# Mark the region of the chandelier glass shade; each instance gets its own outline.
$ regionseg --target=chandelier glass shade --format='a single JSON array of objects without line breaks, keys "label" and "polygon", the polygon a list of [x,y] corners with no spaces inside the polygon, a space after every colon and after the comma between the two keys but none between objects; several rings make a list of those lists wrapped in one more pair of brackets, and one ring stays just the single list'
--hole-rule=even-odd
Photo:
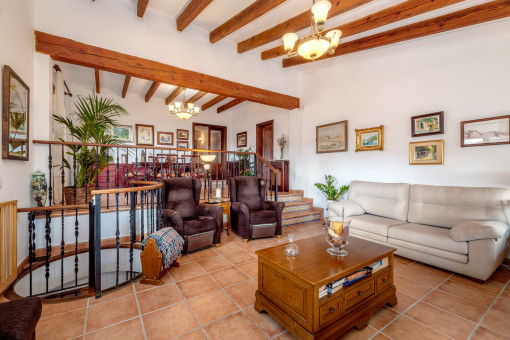
[{"label": "chandelier glass shade", "polygon": [[183,92],[183,102],[179,102],[177,101],[168,105],[168,108],[171,114],[175,114],[178,118],[185,120],[188,119],[193,116],[196,116],[200,110],[200,108],[194,106],[194,103],[186,103],[186,94],[185,96],[186,89],[184,89]]},{"label": "chandelier glass shade", "polygon": [[327,0],[314,1],[311,11],[311,34],[308,36],[300,40],[297,45],[297,51],[294,51],[298,37],[295,33],[287,33],[283,35],[282,39],[284,43],[284,49],[289,57],[299,55],[306,59],[314,60],[320,57],[326,53],[333,54],[338,46],[340,37],[343,33],[339,30],[333,30],[329,31],[324,35],[322,34],[327,15],[331,7],[331,3]]}]

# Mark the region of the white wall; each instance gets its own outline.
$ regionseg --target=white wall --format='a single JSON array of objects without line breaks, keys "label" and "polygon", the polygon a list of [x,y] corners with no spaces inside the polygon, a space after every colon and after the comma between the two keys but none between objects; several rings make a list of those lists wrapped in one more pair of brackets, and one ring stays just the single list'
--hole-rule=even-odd
[{"label": "white wall", "polygon": [[[507,64],[510,59],[510,20],[503,20],[369,51],[349,55],[302,67],[303,76],[301,97],[304,107],[298,133],[301,137],[300,152],[293,161],[299,165],[295,183],[320,205],[325,206],[325,199],[312,183],[323,179],[324,174],[333,174],[341,184],[347,184],[353,179],[389,182],[402,182],[443,185],[488,186],[510,186],[510,160],[509,156],[510,145],[460,148],[460,121],[510,114],[510,69]],[[349,127],[349,152],[315,154],[315,126],[348,119]],[[445,151],[445,165],[409,165],[409,142],[444,139]],[[411,137],[410,116],[445,111],[445,134],[416,138]],[[384,124],[385,132],[384,151],[355,152],[355,129],[368,128]]]}]

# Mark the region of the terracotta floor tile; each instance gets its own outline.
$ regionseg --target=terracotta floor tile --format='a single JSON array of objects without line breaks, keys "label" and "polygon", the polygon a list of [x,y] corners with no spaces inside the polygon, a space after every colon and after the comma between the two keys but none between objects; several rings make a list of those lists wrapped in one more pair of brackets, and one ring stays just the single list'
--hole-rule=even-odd
[{"label": "terracotta floor tile", "polygon": [[284,333],[273,339],[276,340],[296,340],[296,338],[291,334],[287,331]]},{"label": "terracotta floor tile", "polygon": [[252,340],[263,339],[267,339],[263,334],[244,313],[240,312],[214,322],[208,325],[203,328],[205,333],[209,339],[213,340],[217,339],[222,340],[233,340],[248,339]]},{"label": "terracotta floor tile", "polygon": [[504,284],[508,283],[510,280],[510,275],[505,274],[496,272],[487,280],[494,281]]},{"label": "terracotta floor tile", "polygon": [[396,317],[398,316],[398,313],[386,307],[384,307],[374,312],[376,313],[373,313],[369,320],[368,324],[378,330],[379,330],[385,326]]},{"label": "terracotta floor tile", "polygon": [[492,309],[493,309],[506,314],[509,315],[508,317],[510,318],[510,299],[506,299],[501,297],[500,296],[494,305],[493,305]]},{"label": "terracotta floor tile", "polygon": [[195,319],[185,303],[180,303],[142,316],[144,326],[146,334],[148,340],[165,340],[190,331],[198,327],[198,325]]},{"label": "terracotta floor tile", "polygon": [[189,306],[200,324],[203,325],[235,312],[240,310],[239,309],[229,296],[220,290],[191,299],[187,301]]},{"label": "terracotta floor tile", "polygon": [[498,294],[499,294],[504,287],[504,285],[498,282],[492,281],[486,281],[482,284],[474,282],[472,279],[467,277],[456,274],[449,279],[449,281],[452,281],[464,284],[474,288],[476,288],[485,292],[497,295]]},{"label": "terracotta floor tile", "polygon": [[256,311],[253,307],[249,307],[243,310],[253,322],[263,331],[265,335],[271,338],[283,332],[286,329],[282,326],[273,318],[268,314],[264,312],[260,313]]},{"label": "terracotta floor tile", "polygon": [[472,322],[424,302],[420,302],[409,310],[405,315],[408,316],[415,320],[432,328],[455,339],[467,339],[476,326],[476,323]]},{"label": "terracotta floor tile", "polygon": [[206,272],[211,272],[216,271],[222,269],[228,268],[233,266],[225,257],[221,256],[217,256],[211,258],[198,261],[198,262]]},{"label": "terracotta floor tile", "polygon": [[253,278],[257,278],[258,276],[258,261],[251,261],[253,262],[249,262],[238,265],[237,266],[239,269],[248,275]]},{"label": "terracotta floor tile", "polygon": [[43,319],[54,315],[63,313],[87,307],[87,299],[81,299],[64,303],[60,302],[52,303],[43,303],[42,308],[41,319]]},{"label": "terracotta floor tile", "polygon": [[424,271],[419,268],[414,265],[416,264],[412,264],[395,273],[396,275],[431,287],[435,287],[446,279],[442,276],[438,276],[428,272]]},{"label": "terracotta floor tile", "polygon": [[135,340],[141,340],[145,339],[140,318],[139,317],[116,325],[111,326],[95,332],[86,335],[85,340],[93,340],[112,339]]},{"label": "terracotta floor tile", "polygon": [[397,301],[398,301],[396,305],[392,307],[388,307],[400,313],[404,312],[408,307],[409,307],[417,301],[417,299],[409,296],[397,290],[396,294],[397,296]]},{"label": "terracotta floor tile", "polygon": [[229,261],[236,265],[243,263],[248,262],[255,260],[256,260],[256,257],[252,255],[245,251],[238,251],[233,253],[226,255]]},{"label": "terracotta floor tile", "polygon": [[427,273],[441,277],[445,279],[451,276],[453,273],[449,271],[436,267],[426,264],[418,262],[415,262],[410,265],[410,267],[416,270],[419,270],[424,272]]},{"label": "terracotta floor tile", "polygon": [[497,296],[472,287],[467,285],[452,281],[447,281],[437,288],[445,292],[461,297],[472,302],[480,305],[486,307],[490,306]]},{"label": "terracotta floor tile", "polygon": [[475,333],[471,339],[474,340],[508,340],[509,338],[499,333],[493,331],[484,327],[480,327]]},{"label": "terracotta floor tile", "polygon": [[121,288],[102,295],[101,298],[97,299],[94,297],[90,297],[89,300],[89,305],[93,305],[111,300],[121,297],[129,295],[134,293],[133,286],[132,284],[129,284],[124,287]]},{"label": "terracotta floor tile", "polygon": [[355,327],[354,327],[342,335],[341,338],[343,340],[366,340],[372,337],[377,331],[377,330],[369,326],[368,326],[363,329],[359,330]]},{"label": "terracotta floor tile", "polygon": [[194,262],[195,260],[191,255],[187,254],[186,255],[182,255],[180,259],[178,261],[181,265],[184,264]]},{"label": "terracotta floor tile", "polygon": [[210,274],[210,275],[222,288],[250,279],[250,277],[245,274],[238,269],[234,267],[231,268],[223,269]]},{"label": "terracotta floor tile", "polygon": [[492,330],[503,334],[510,337],[510,319],[509,315],[494,310],[490,310],[485,318],[482,323],[482,327],[483,326]]},{"label": "terracotta floor tile", "polygon": [[435,290],[424,299],[424,301],[455,314],[474,322],[479,322],[486,312],[489,307],[484,307],[461,298],[457,296],[453,295],[437,290]]},{"label": "terracotta floor tile", "polygon": [[396,255],[394,257],[394,263],[400,263],[398,264],[408,265],[416,261],[407,258]]},{"label": "terracotta floor tile", "polygon": [[[222,254],[223,255],[232,254],[230,253],[238,252],[240,249],[235,243],[231,242],[229,242],[216,249],[218,253]],[[227,257],[229,257],[228,255]]]},{"label": "terracotta floor tile", "polygon": [[415,340],[422,339],[432,340],[445,339],[449,338],[405,316],[401,316],[381,332],[385,335],[393,339],[398,340],[407,340],[411,339]]},{"label": "terracotta floor tile", "polygon": [[432,287],[424,285],[414,281],[406,279],[396,275],[395,278],[395,285],[397,290],[405,294],[414,298],[419,299],[432,290]]},{"label": "terracotta floor tile", "polygon": [[256,283],[252,280],[248,280],[224,289],[235,301],[241,308],[245,308],[254,304],[255,302],[255,292],[258,287]]},{"label": "terracotta floor tile", "polygon": [[200,329],[196,329],[194,330],[189,332],[175,338],[177,340],[198,340],[207,339],[202,330]]},{"label": "terracotta floor tile", "polygon": [[84,331],[85,318],[86,314],[86,309],[79,309],[74,311],[50,317],[39,321],[36,328],[37,339],[49,339],[54,340],[67,339],[82,335]]},{"label": "terracotta floor tile", "polygon": [[122,297],[118,299],[109,301],[92,306],[91,305],[88,309],[86,332],[88,333],[135,317],[139,315],[137,305],[134,295],[127,295],[129,296]]},{"label": "terracotta floor tile", "polygon": [[172,267],[169,271],[170,274],[175,281],[179,281],[187,279],[193,277],[205,274],[206,273],[204,269],[196,262],[190,262],[192,263],[181,264],[181,266],[179,267]]},{"label": "terracotta floor tile", "polygon": [[198,261],[216,256],[220,255],[219,254],[214,248],[206,248],[208,249],[200,250],[190,253],[190,254],[196,261]]},{"label": "terracotta floor tile", "polygon": [[176,284],[168,284],[149,290],[137,293],[137,297],[141,313],[143,314],[183,301],[182,295],[179,292],[175,285]]},{"label": "terracotta floor tile", "polygon": [[375,340],[390,340],[392,339],[387,336],[381,333],[380,333],[370,339]]},{"label": "terracotta floor tile", "polygon": [[219,289],[219,286],[207,275],[202,275],[200,276],[181,281],[177,282],[177,286],[178,286],[185,298],[189,299],[190,298],[210,292]]},{"label": "terracotta floor tile", "polygon": [[501,297],[505,298],[510,299],[510,285],[508,285],[505,289],[501,295]]}]

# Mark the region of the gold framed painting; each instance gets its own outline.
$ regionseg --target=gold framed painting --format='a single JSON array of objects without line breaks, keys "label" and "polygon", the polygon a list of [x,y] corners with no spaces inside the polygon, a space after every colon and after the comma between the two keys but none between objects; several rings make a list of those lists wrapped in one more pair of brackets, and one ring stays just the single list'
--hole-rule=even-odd
[{"label": "gold framed painting", "polygon": [[343,152],[348,150],[348,120],[317,126],[316,127],[316,153],[320,153]]},{"label": "gold framed painting", "polygon": [[384,150],[384,127],[382,124],[381,126],[364,129],[355,129],[356,135],[356,152],[361,151]]},{"label": "gold framed painting", "polygon": [[409,165],[432,164],[444,164],[444,140],[432,140],[430,141],[414,142],[410,142],[409,147]]}]

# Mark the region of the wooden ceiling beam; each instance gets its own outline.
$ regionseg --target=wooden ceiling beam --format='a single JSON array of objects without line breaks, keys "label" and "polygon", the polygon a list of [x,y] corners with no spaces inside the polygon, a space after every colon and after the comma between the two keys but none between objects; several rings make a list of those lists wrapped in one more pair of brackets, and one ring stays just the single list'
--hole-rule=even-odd
[{"label": "wooden ceiling beam", "polygon": [[227,98],[226,96],[220,96],[222,95],[218,96],[217,96],[204,104],[203,106],[202,104],[201,110],[204,111],[213,106],[217,104]]},{"label": "wooden ceiling beam", "polygon": [[[285,33],[293,32],[297,32],[303,29],[311,27],[311,11],[308,10],[302,13],[279,24],[249,38],[241,42],[239,42],[237,48],[239,53],[243,53],[271,42],[282,38]],[[328,19],[354,9],[373,0],[334,0],[330,1],[332,5],[330,10],[328,13]]]},{"label": "wooden ceiling beam", "polygon": [[178,87],[166,98],[165,103],[167,105],[168,105],[177,98],[177,96],[185,89],[182,87]]},{"label": "wooden ceiling beam", "polygon": [[227,110],[244,102],[246,100],[237,98],[217,108],[217,114],[219,114]]},{"label": "wooden ceiling beam", "polygon": [[185,8],[177,18],[176,21],[178,31],[183,31],[202,11],[214,0],[191,0]]},{"label": "wooden ceiling beam", "polygon": [[[510,0],[493,0],[493,1],[445,15],[405,26],[342,44],[338,47],[333,55],[328,55],[321,57],[318,61],[352,53],[397,43],[453,30],[503,18],[510,16]],[[308,61],[301,57],[295,57],[282,60],[283,67],[289,67],[307,63]]]},{"label": "wooden ceiling beam", "polygon": [[214,43],[218,41],[244,26],[268,12],[279,5],[287,0],[256,0],[249,6],[212,31],[210,33],[210,42]]},{"label": "wooden ceiling beam", "polygon": [[194,89],[218,95],[222,95],[286,109],[295,109],[301,107],[299,98],[231,81],[201,73],[176,67],[158,62],[109,50],[41,32],[35,31],[35,43],[37,52],[49,55],[55,60],[92,68],[96,68],[107,71],[127,75],[134,77]]},{"label": "wooden ceiling beam", "polygon": [[154,81],[151,85],[146,95],[145,96],[145,102],[149,102],[149,101],[152,97],[158,88],[161,84],[162,83]]},{"label": "wooden ceiling beam", "polygon": [[125,98],[126,96],[129,85],[131,79],[131,75],[126,75],[125,78],[124,84],[122,92],[122,98]]},{"label": "wooden ceiling beam", "polygon": [[95,75],[95,81],[96,93],[100,94],[100,82],[99,69],[95,68],[97,69],[94,69]]},{"label": "wooden ceiling beam", "polygon": [[[342,31],[342,38],[344,38],[397,22],[406,19],[435,10],[463,1],[461,0],[409,0],[353,21],[325,31],[324,34],[332,30],[337,29]],[[265,60],[286,55],[283,45],[262,52],[261,59]]]},{"label": "wooden ceiling beam", "polygon": [[188,100],[187,100],[185,104],[192,103],[194,103],[199,100],[208,93],[203,91],[198,91],[195,95]]},{"label": "wooden ceiling beam", "polygon": [[137,5],[137,16],[141,18],[143,18],[145,12],[149,2],[149,0],[138,0]]}]

